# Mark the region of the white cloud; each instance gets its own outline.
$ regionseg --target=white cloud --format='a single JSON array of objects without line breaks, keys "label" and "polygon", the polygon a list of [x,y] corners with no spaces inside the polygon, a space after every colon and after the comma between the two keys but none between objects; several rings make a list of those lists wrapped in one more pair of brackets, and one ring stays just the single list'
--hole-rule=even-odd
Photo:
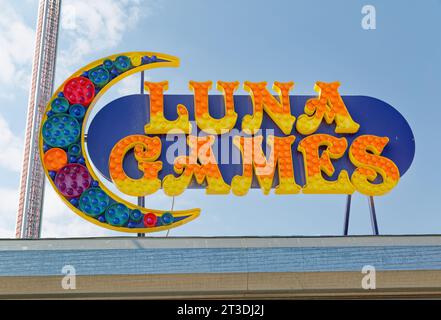
[{"label": "white cloud", "polygon": [[[135,236],[135,234],[123,233],[110,230],[100,227],[85,220],[69,209],[56,193],[46,180],[46,186],[45,197],[43,209],[42,238],[80,237],[120,236]],[[171,204],[171,199],[163,195],[147,197],[147,207],[168,210]],[[166,232],[151,233],[149,236],[163,236]],[[121,196],[129,201],[134,199],[126,196]],[[114,192],[116,191],[114,187],[111,187]],[[0,237],[2,231],[0,228]]]},{"label": "white cloud", "polygon": [[71,211],[56,193],[47,180],[46,183],[46,187],[44,205],[43,207],[42,238],[76,237],[84,237],[107,236],[124,235],[95,225],[85,220]]},{"label": "white cloud", "polygon": [[136,25],[142,16],[150,15],[152,11],[150,7],[145,5],[144,1],[138,0],[68,0],[63,1],[61,25],[63,32],[60,42],[69,44],[60,50],[59,61],[60,72],[63,78],[73,71],[72,67],[78,68],[92,53],[116,47],[122,40],[125,33]]},{"label": "white cloud", "polygon": [[18,190],[10,188],[0,188],[0,199],[2,200],[0,208],[0,217],[1,221],[0,228],[0,238],[15,238],[15,229],[16,217],[18,202]]},{"label": "white cloud", "polygon": [[[139,94],[140,92],[141,81],[140,80],[140,73],[139,73],[132,75],[118,82],[115,86],[119,95],[122,96],[134,94]],[[151,79],[149,76],[145,75],[144,81],[151,81]]]},{"label": "white cloud", "polygon": [[117,84],[118,88],[117,90],[120,95],[122,96],[141,93],[140,92],[140,79],[139,74],[137,74],[128,77],[122,80]]},{"label": "white cloud", "polygon": [[0,0],[0,61],[0,84],[6,84],[19,86],[20,88],[27,89],[29,82],[29,76],[31,72],[31,66],[34,44],[35,33],[33,29],[26,24],[23,19],[9,2],[5,0]]},{"label": "white cloud", "polygon": [[23,139],[21,139],[14,135],[11,131],[8,124],[1,114],[0,115],[0,167],[19,172],[21,168],[22,156],[22,144]]},{"label": "white cloud", "polygon": [[[97,226],[84,220],[69,209],[55,192],[46,180],[45,196],[44,201],[42,223],[42,238],[74,237],[107,236],[124,235]],[[0,238],[15,238],[15,228],[18,203],[18,189],[8,188],[0,188],[0,198],[2,201],[0,208]]]},{"label": "white cloud", "polygon": [[[134,28],[142,16],[149,16],[153,10],[142,0],[63,0],[59,53],[57,65],[57,72],[63,77],[90,60],[90,56],[99,51],[109,50],[119,45],[129,30]],[[6,0],[0,0],[0,85],[4,87],[0,91],[0,98],[12,100],[16,93],[3,89],[6,85],[28,89],[35,38],[35,31],[25,23],[23,18],[10,2]],[[42,237],[99,236],[124,235],[91,224],[75,214],[64,204],[47,182],[43,210]],[[22,140],[12,133],[6,120],[0,115],[0,167],[19,172],[22,159]],[[4,200],[0,209],[0,237],[15,237],[15,223],[18,200],[18,189],[0,188],[0,199]],[[127,83],[122,84],[120,94],[128,93],[130,88],[140,88],[135,76],[127,79]]]}]

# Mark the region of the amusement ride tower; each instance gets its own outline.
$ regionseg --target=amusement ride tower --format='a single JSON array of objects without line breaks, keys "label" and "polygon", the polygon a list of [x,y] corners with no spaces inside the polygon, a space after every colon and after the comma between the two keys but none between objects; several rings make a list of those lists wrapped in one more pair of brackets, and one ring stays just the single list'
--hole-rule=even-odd
[{"label": "amusement ride tower", "polygon": [[20,184],[19,203],[17,216],[16,233],[16,238],[27,238],[34,239],[40,237],[41,229],[41,221],[44,191],[44,174],[39,154],[39,131],[44,110],[52,94],[54,81],[57,43],[59,24],[61,0],[40,0],[38,12],[38,16],[36,28],[36,37],[28,105],[23,161]]}]

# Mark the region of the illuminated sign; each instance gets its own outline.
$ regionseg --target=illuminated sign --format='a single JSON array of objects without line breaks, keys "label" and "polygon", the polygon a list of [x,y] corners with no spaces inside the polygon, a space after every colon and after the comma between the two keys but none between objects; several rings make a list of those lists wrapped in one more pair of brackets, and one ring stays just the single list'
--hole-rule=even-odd
[{"label": "illuminated sign", "polygon": [[[411,165],[415,150],[413,134],[407,122],[397,110],[381,100],[364,96],[340,96],[338,82],[315,82],[316,96],[289,95],[294,89],[294,82],[273,82],[272,93],[266,82],[216,82],[217,94],[211,95],[212,81],[189,81],[190,95],[167,95],[168,82],[145,82],[146,94],[136,94],[116,99],[104,107],[88,122],[88,117],[100,96],[114,84],[130,74],[152,68],[178,66],[178,58],[163,54],[146,52],[130,52],[101,59],[83,68],[67,79],[55,93],[47,107],[41,131],[40,147],[43,165],[52,185],[65,202],[80,216],[103,227],[125,232],[150,232],[163,230],[183,224],[197,217],[201,209],[168,211],[144,208],[123,200],[106,187],[99,175],[112,182],[117,189],[127,195],[139,197],[153,194],[161,189],[168,196],[178,196],[188,188],[205,188],[207,194],[232,194],[243,197],[252,188],[260,188],[263,194],[269,194],[273,188],[275,194],[351,194],[356,191],[366,195],[379,196],[391,191]],[[235,94],[241,84],[248,94],[243,96]]]}]

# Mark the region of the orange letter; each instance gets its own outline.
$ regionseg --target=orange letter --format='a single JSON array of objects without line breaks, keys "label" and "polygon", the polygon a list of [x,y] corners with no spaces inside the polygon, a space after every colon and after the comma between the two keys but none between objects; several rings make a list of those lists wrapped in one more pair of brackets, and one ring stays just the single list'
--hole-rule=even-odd
[{"label": "orange letter", "polygon": [[184,105],[178,104],[177,108],[178,116],[177,120],[171,121],[167,120],[164,116],[164,105],[163,92],[168,89],[168,81],[158,82],[160,83],[146,82],[144,84],[146,90],[150,92],[150,123],[145,126],[145,134],[156,134],[179,133],[185,133],[187,134],[191,132],[191,125],[189,121],[188,111]]},{"label": "orange letter", "polygon": [[267,144],[271,149],[271,151],[268,162],[263,152],[262,147],[263,136],[256,136],[251,138],[235,136],[233,142],[239,148],[242,155],[243,165],[243,175],[233,177],[232,184],[232,189],[234,194],[240,196],[247,194],[252,182],[253,172],[253,167],[260,186],[264,194],[269,194],[273,181],[276,166],[278,164],[279,184],[275,189],[275,194],[298,194],[301,188],[295,183],[292,156],[292,145],[295,140],[295,136],[279,137],[269,136],[267,140]]},{"label": "orange letter", "polygon": [[[306,181],[306,183],[303,189],[303,193],[316,194],[353,194],[354,188],[349,180],[348,174],[346,170],[341,171],[336,181],[329,181],[324,179],[321,173],[323,171],[327,176],[333,176],[335,169],[330,159],[337,159],[342,157],[347,147],[347,140],[344,138],[338,138],[325,134],[315,134],[305,138],[299,143],[298,150],[303,153]],[[319,154],[319,149],[322,145],[328,147],[323,151],[321,157]]]},{"label": "orange letter", "polygon": [[275,82],[272,89],[279,94],[280,102],[266,89],[266,82],[255,83],[247,81],[244,84],[244,89],[250,93],[253,105],[253,115],[245,115],[242,121],[242,129],[246,132],[254,134],[261,126],[263,115],[263,111],[264,109],[267,113],[280,129],[287,135],[291,133],[295,118],[291,113],[289,92],[295,84],[292,82],[285,83]]},{"label": "orange letter", "polygon": [[234,102],[233,95],[239,84],[239,82],[227,82],[217,81],[217,89],[224,92],[225,117],[219,119],[215,119],[210,116],[209,111],[209,106],[208,91],[211,89],[212,81],[202,82],[189,81],[189,86],[190,90],[194,90],[194,95],[195,117],[198,127],[203,131],[214,134],[220,134],[229,132],[234,126],[237,120],[237,114],[234,109]]},{"label": "orange letter", "polygon": [[[161,140],[157,137],[149,137],[141,135],[133,135],[121,139],[113,148],[110,155],[109,164],[109,168],[111,179],[119,190],[127,195],[136,196],[143,196],[154,193],[160,188],[161,182],[158,178],[158,173],[162,168],[162,161],[155,161],[159,156],[161,152]],[[123,168],[123,163],[126,153],[134,147],[135,158],[138,162],[138,167],[144,174],[142,178],[138,179],[133,179],[126,175]]]},{"label": "orange letter", "polygon": [[335,133],[356,133],[359,128],[359,124],[353,121],[341,97],[338,92],[339,82],[327,83],[317,81],[313,89],[318,92],[319,96],[320,97],[307,100],[304,110],[305,114],[299,116],[296,126],[298,132],[304,135],[309,135],[315,132],[319,127],[324,117],[328,125],[335,121],[336,125]]},{"label": "orange letter", "polygon": [[[206,194],[228,194],[230,190],[230,186],[224,182],[212,150],[212,146],[214,143],[214,136],[197,137],[188,135],[187,142],[190,148],[190,156],[180,156],[175,159],[174,170],[181,175],[178,178],[171,174],[166,176],[163,181],[163,188],[165,193],[170,196],[175,196],[181,194],[188,187],[192,180],[193,175],[195,176],[197,183],[202,184],[206,179],[207,183]],[[198,164],[198,159],[201,164]]]},{"label": "orange letter", "polygon": [[[363,135],[356,138],[350,147],[349,154],[351,162],[357,167],[354,171],[351,177],[351,180],[356,189],[361,193],[372,196],[383,195],[387,193],[395,187],[399,180],[400,174],[398,169],[394,162],[387,158],[380,156],[384,148],[390,140],[386,137],[380,137],[372,135]],[[371,183],[376,179],[378,174],[380,174],[382,178],[382,183]]]}]

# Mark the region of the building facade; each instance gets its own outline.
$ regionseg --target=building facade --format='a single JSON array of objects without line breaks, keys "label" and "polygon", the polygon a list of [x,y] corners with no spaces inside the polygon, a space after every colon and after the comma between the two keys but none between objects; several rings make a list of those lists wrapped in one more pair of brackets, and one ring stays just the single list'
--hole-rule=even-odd
[{"label": "building facade", "polygon": [[[0,298],[144,298],[148,299],[169,298],[236,298],[389,298],[394,297],[417,298],[441,298],[441,236],[361,236],[357,237],[320,237],[180,238],[112,238],[41,240],[0,240]],[[75,289],[63,288],[66,277],[74,276]]]}]

